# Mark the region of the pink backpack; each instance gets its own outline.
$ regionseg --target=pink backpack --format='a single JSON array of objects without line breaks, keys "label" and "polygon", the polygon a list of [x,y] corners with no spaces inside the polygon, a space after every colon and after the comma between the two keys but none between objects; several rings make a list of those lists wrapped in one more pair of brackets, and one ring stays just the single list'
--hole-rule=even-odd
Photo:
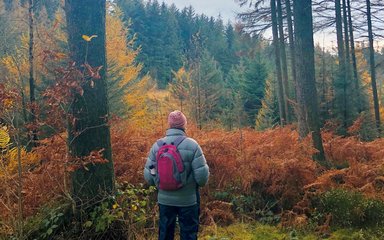
[{"label": "pink backpack", "polygon": [[183,185],[181,177],[181,174],[184,170],[184,165],[180,154],[177,148],[180,143],[187,137],[181,136],[177,138],[176,137],[175,141],[168,144],[161,139],[156,142],[159,147],[156,157],[157,169],[157,181],[159,189],[164,190],[171,191],[179,189],[184,186]]}]

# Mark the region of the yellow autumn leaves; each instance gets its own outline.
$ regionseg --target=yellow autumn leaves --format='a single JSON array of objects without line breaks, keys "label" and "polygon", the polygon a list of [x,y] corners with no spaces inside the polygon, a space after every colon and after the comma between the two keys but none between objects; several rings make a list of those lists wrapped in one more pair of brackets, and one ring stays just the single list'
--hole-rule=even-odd
[{"label": "yellow autumn leaves", "polygon": [[0,148],[2,149],[7,148],[8,145],[10,141],[10,137],[8,133],[5,128],[0,128]]},{"label": "yellow autumn leaves", "polygon": [[11,138],[7,129],[5,128],[0,128],[0,179],[5,177],[14,175],[17,171],[18,167],[18,162],[19,152],[20,150],[20,156],[23,169],[34,164],[38,163],[40,157],[34,152],[29,152],[24,148],[12,147]]},{"label": "yellow autumn leaves", "polygon": [[82,37],[86,42],[90,42],[92,39],[97,37],[97,35],[88,36],[86,35],[82,35]]}]

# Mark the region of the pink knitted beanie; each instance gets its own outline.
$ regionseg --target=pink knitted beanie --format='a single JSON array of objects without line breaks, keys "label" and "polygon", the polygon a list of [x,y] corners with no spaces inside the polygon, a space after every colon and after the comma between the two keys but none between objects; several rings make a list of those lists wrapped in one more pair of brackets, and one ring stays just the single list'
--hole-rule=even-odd
[{"label": "pink knitted beanie", "polygon": [[170,128],[178,128],[185,129],[185,128],[187,124],[187,120],[185,116],[181,111],[177,110],[176,110],[172,112],[171,112],[168,117],[168,123]]}]

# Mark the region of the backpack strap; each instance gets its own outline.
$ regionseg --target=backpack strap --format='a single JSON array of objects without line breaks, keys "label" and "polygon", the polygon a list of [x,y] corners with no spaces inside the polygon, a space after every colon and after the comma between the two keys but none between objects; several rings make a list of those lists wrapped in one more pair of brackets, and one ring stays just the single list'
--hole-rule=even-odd
[{"label": "backpack strap", "polygon": [[177,148],[180,143],[186,139],[186,136],[182,135],[184,136],[180,136],[175,139],[174,144],[176,147]]},{"label": "backpack strap", "polygon": [[[171,144],[176,146],[176,149],[180,143],[186,139],[186,136],[182,135],[184,136],[180,136],[175,139]],[[164,138],[160,139],[157,142],[157,144],[159,148],[166,144],[167,143],[163,140]]]}]

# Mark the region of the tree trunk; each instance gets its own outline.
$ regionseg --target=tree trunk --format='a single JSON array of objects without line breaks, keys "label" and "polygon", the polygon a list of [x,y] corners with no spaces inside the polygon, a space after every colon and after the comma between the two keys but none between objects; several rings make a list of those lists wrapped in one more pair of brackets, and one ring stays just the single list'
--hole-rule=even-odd
[{"label": "tree trunk", "polygon": [[354,102],[354,98],[356,97],[351,90],[353,89],[353,86],[351,86],[351,69],[350,52],[348,24],[347,7],[346,0],[342,0],[343,6],[343,17],[344,31],[345,53],[345,77],[346,81],[345,84],[346,88],[345,93],[346,91],[346,96],[348,96],[349,101],[346,101],[345,109],[346,109],[345,115],[346,117],[347,126],[351,125],[352,123],[355,110],[355,104],[349,104],[353,102]]},{"label": "tree trunk", "polygon": [[337,84],[336,89],[337,93],[335,97],[337,102],[338,110],[341,114],[339,114],[341,118],[343,126],[343,131],[346,131],[347,127],[347,95],[346,91],[347,87],[346,78],[346,64],[344,48],[343,32],[342,25],[342,20],[340,0],[335,0],[335,6],[336,24],[337,42],[339,65]]},{"label": "tree trunk", "polygon": [[[297,95],[298,87],[297,83],[296,62],[296,55],[294,37],[293,23],[292,16],[291,4],[290,0],[285,0],[286,6],[287,17],[288,29],[289,43],[291,58],[291,71],[295,92],[295,99],[297,104],[299,103]],[[303,137],[307,134],[305,133],[308,132],[306,122],[304,108],[299,106],[300,107],[295,107],[295,111],[298,123],[298,128],[300,136]]]},{"label": "tree trunk", "polygon": [[282,79],[281,65],[280,58],[280,52],[278,36],[277,16],[276,15],[276,5],[275,0],[271,0],[270,2],[271,6],[272,27],[273,39],[273,43],[275,55],[276,72],[278,87],[278,99],[279,111],[280,123],[283,127],[286,123],[286,118],[284,104],[284,93]]},{"label": "tree trunk", "polygon": [[352,57],[353,77],[354,81],[353,82],[354,96],[356,97],[357,101],[355,102],[357,106],[357,110],[359,114],[363,111],[363,107],[361,101],[360,87],[358,74],[355,47],[353,29],[353,25],[352,21],[351,12],[350,0],[347,0],[348,18],[349,29],[350,45],[351,57]]},{"label": "tree trunk", "polygon": [[327,115],[328,110],[326,102],[327,102],[327,97],[326,99],[327,93],[326,74],[326,67],[325,52],[325,48],[323,43],[322,54],[322,65],[321,69],[322,77],[322,93],[320,98],[321,104],[320,111],[320,115],[324,114],[322,119],[326,119],[327,118],[326,114]]},{"label": "tree trunk", "polygon": [[373,97],[374,109],[376,125],[378,131],[380,136],[381,131],[380,124],[381,126],[379,107],[378,95],[377,88],[376,79],[375,62],[375,58],[374,54],[375,54],[373,38],[372,24],[371,17],[371,13],[370,0],[366,0],[367,14],[368,33],[369,41],[369,51],[370,65],[371,81]]},{"label": "tree trunk", "polygon": [[[106,11],[106,0],[66,0],[65,5],[68,33],[68,41],[70,53],[70,57],[83,72],[85,71],[83,63],[87,63],[93,67],[102,67],[99,73],[100,77],[99,79],[88,77],[82,86],[83,90],[83,95],[77,94],[74,99],[71,108],[72,120],[69,121],[69,150],[72,157],[77,158],[82,158],[88,156],[94,151],[102,151],[103,158],[109,161],[107,163],[99,164],[87,164],[87,169],[83,168],[76,170],[72,175],[72,192],[74,199],[78,205],[81,204],[91,205],[100,200],[106,195],[114,192],[114,173],[111,149],[110,136],[110,131],[108,123],[109,114],[106,85],[106,33],[105,29]],[[82,39],[82,35],[98,35],[89,42]]]},{"label": "tree trunk", "polygon": [[295,48],[294,39],[292,15],[290,0],[285,0],[286,8],[287,19],[288,31],[289,41],[289,45],[291,56],[291,60],[292,76],[293,82],[296,87],[296,67]]},{"label": "tree trunk", "polygon": [[286,117],[286,122],[289,123],[290,121],[289,104],[288,106],[289,92],[288,75],[287,60],[285,46],[284,30],[283,21],[282,5],[281,0],[277,0],[276,5],[277,3],[277,16],[279,29],[280,55],[282,70],[283,93],[284,99],[284,109]]},{"label": "tree trunk", "polygon": [[299,105],[305,108],[307,124],[310,132],[311,133],[314,146],[318,151],[312,158],[325,167],[326,164],[320,129],[318,109],[317,95],[315,75],[314,52],[313,27],[312,13],[311,0],[294,0],[294,7],[295,29],[295,35],[297,67],[298,93]]},{"label": "tree trunk", "polygon": [[198,63],[198,70],[197,87],[197,121],[199,129],[202,130],[202,125],[201,112],[202,108],[201,103],[201,90],[200,86],[201,80],[201,72],[200,63]]},{"label": "tree trunk", "polygon": [[34,69],[34,20],[33,11],[34,5],[33,0],[29,0],[28,3],[28,14],[29,36],[29,82],[30,105],[30,122],[33,126],[31,136],[30,134],[31,145],[32,147],[36,146],[37,140],[38,140],[37,135],[37,131],[35,128],[36,117],[35,106],[36,102],[35,95],[35,90]]}]

